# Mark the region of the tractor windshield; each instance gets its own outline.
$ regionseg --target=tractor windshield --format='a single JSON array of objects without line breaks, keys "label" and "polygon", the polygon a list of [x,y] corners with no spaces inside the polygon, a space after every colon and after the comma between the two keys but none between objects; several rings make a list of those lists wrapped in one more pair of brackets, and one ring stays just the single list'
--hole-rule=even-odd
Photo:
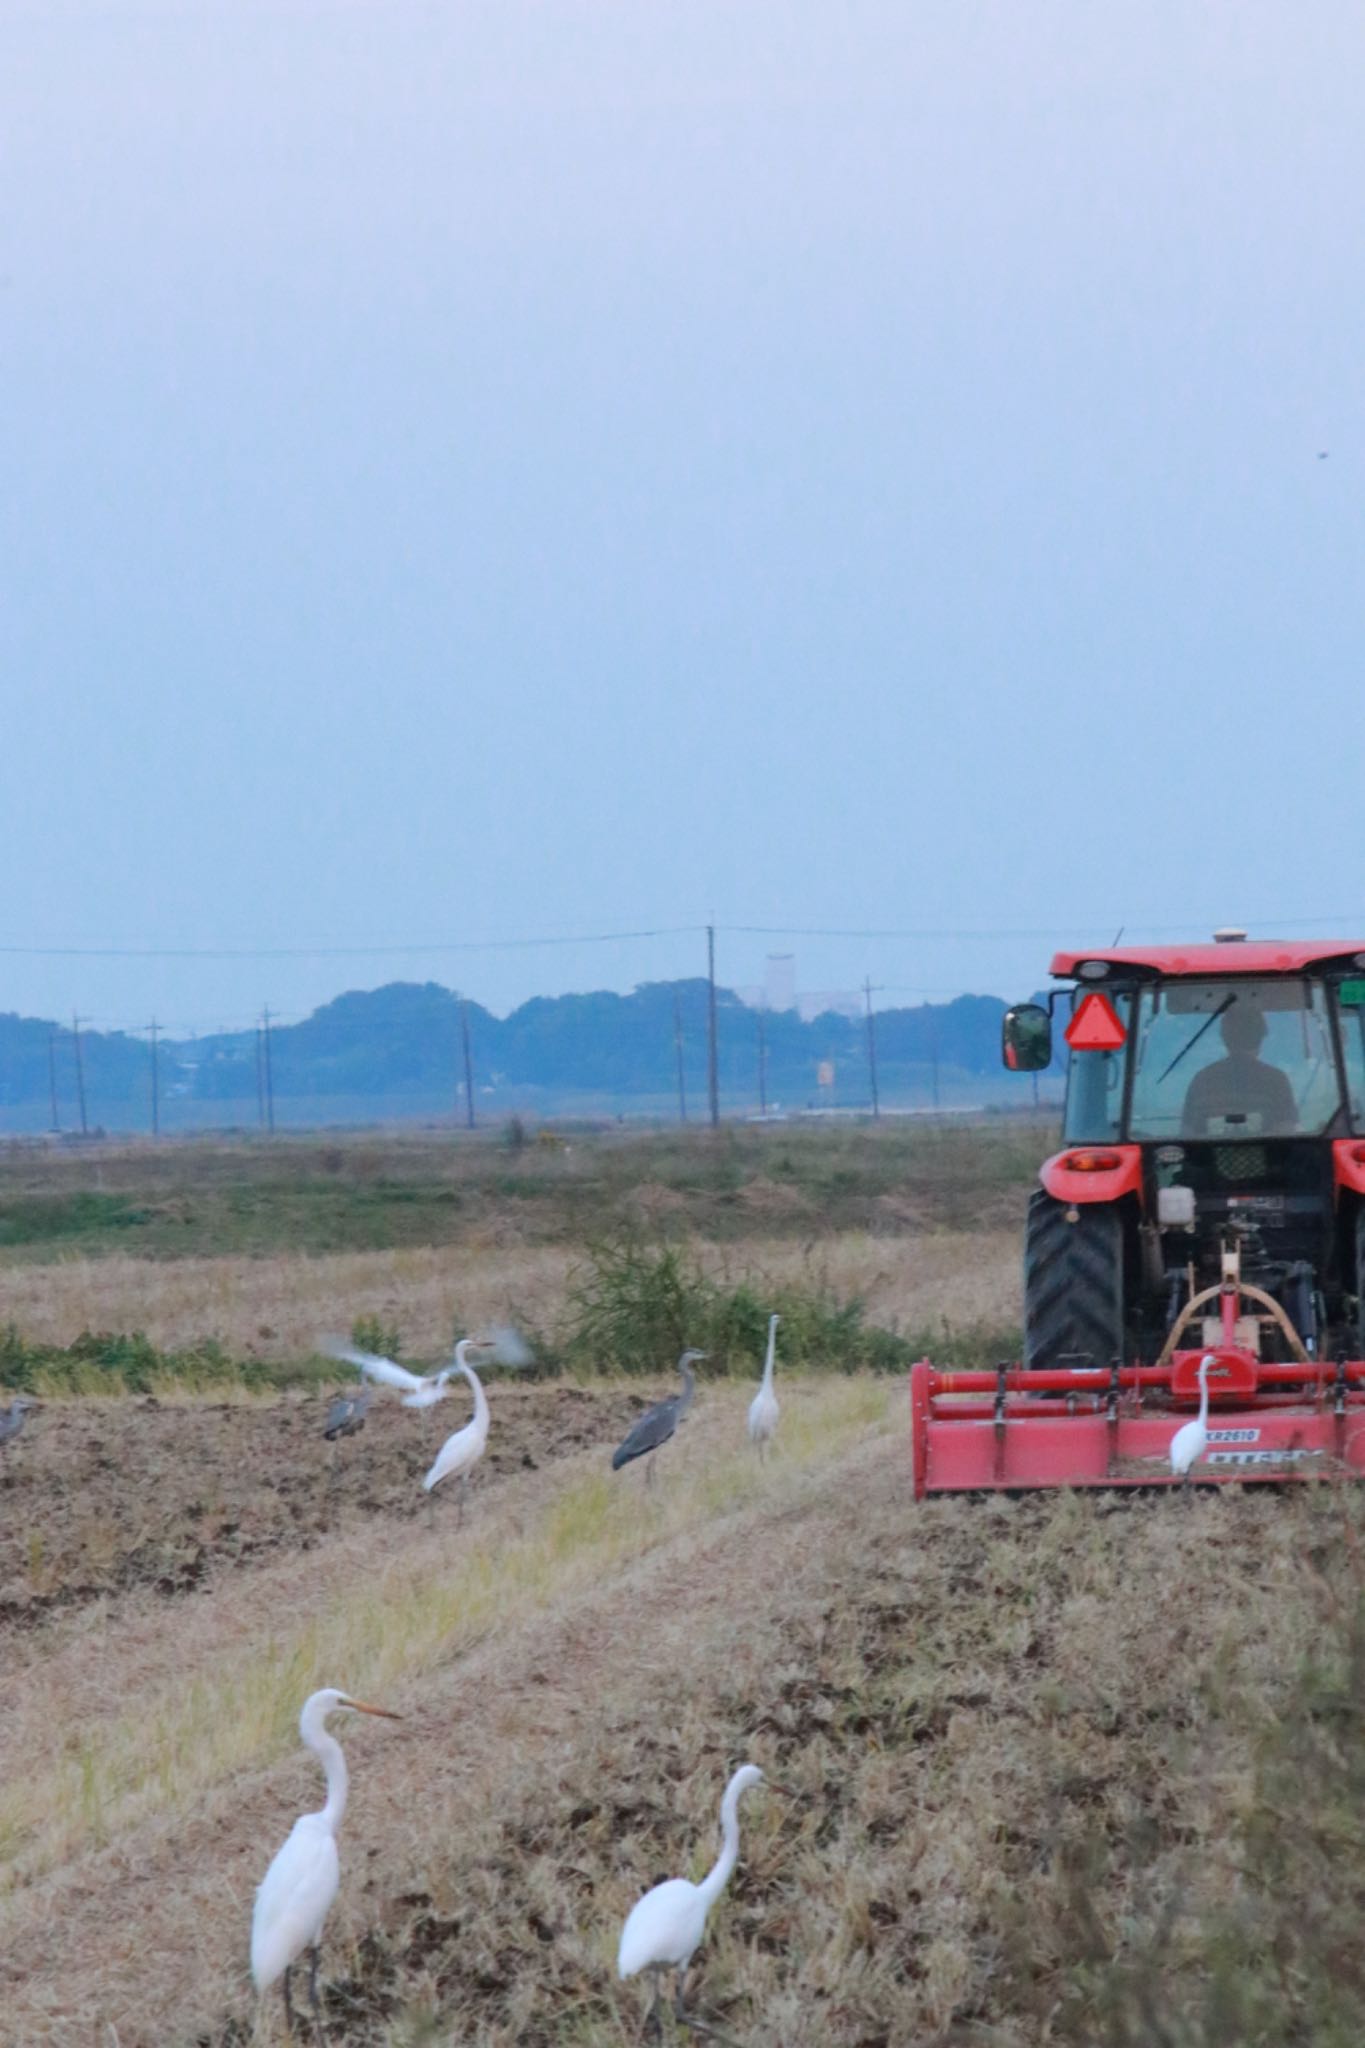
[{"label": "tractor windshield", "polygon": [[1340,1108],[1340,1092],[1323,988],[1317,983],[1280,977],[1258,980],[1183,980],[1149,985],[1140,991],[1128,1136],[1134,1140],[1309,1136],[1322,1134]]}]

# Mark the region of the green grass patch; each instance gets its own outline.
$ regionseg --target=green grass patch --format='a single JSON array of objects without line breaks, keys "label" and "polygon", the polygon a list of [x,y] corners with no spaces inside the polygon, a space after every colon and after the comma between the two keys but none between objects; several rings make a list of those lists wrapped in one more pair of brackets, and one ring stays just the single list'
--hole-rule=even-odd
[{"label": "green grass patch", "polygon": [[815,1267],[805,1284],[766,1284],[761,1274],[746,1274],[734,1280],[716,1279],[685,1247],[626,1234],[597,1243],[569,1285],[569,1330],[558,1355],[569,1369],[591,1372],[655,1373],[688,1346],[707,1353],[706,1371],[715,1374],[753,1372],[765,1354],[770,1314],[779,1314],[778,1353],[784,1364],[815,1370],[900,1372],[924,1354],[941,1364],[979,1364],[1020,1356],[1021,1334],[1016,1327],[944,1324],[904,1332],[869,1322],[861,1298],[840,1294]]},{"label": "green grass patch", "polygon": [[122,1234],[143,1229],[152,1221],[152,1210],[128,1196],[87,1191],[64,1194],[36,1194],[0,1200],[0,1247],[57,1244],[68,1249],[73,1241],[109,1233]]},{"label": "green grass patch", "polygon": [[680,1241],[695,1234],[738,1245],[750,1239],[904,1227],[908,1211],[922,1228],[972,1228],[1017,1211],[1057,1133],[1051,1123],[998,1117],[975,1124],[906,1120],[854,1127],[750,1126],[656,1131],[566,1130],[551,1142],[510,1148],[498,1131],[183,1141],[141,1147],[94,1144],[78,1152],[0,1151],[0,1260],[28,1261],[133,1250],[152,1258],[382,1250],[468,1241],[510,1216],[527,1244],[582,1243],[639,1220],[638,1200],[647,1192],[668,1198],[657,1228]]},{"label": "green grass patch", "polygon": [[11,1326],[0,1332],[0,1387],[48,1397],[105,1396],[157,1393],[171,1387],[193,1392],[235,1389],[264,1392],[290,1387],[330,1384],[336,1377],[336,1365],[322,1359],[281,1362],[234,1358],[212,1339],[175,1351],[162,1351],[141,1333],[86,1332],[67,1348],[32,1343]]}]

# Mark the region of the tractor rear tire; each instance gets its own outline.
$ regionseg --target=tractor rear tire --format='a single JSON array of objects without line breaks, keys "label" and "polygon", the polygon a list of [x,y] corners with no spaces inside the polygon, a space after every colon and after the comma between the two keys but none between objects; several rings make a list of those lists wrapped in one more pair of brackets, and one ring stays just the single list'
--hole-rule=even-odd
[{"label": "tractor rear tire", "polygon": [[1087,1354],[1095,1367],[1105,1367],[1124,1350],[1123,1235],[1121,1218],[1114,1206],[1099,1204],[1070,1208],[1038,1188],[1029,1202],[1024,1257],[1024,1369],[1045,1369]]}]

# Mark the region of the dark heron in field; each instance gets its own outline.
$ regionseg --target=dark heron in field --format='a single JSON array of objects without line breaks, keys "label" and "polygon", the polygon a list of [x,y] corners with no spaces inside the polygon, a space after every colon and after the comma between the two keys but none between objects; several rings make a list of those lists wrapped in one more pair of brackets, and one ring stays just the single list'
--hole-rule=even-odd
[{"label": "dark heron in field", "polygon": [[[651,1454],[674,1434],[680,1421],[691,1405],[695,1390],[695,1380],[691,1364],[705,1359],[708,1355],[698,1350],[685,1350],[679,1359],[677,1369],[683,1380],[683,1390],[645,1411],[613,1454],[612,1467],[615,1471],[636,1458]],[[647,1480],[653,1477],[652,1455],[646,1470]]]},{"label": "dark heron in field", "polygon": [[22,1431],[28,1411],[38,1404],[27,1397],[21,1396],[14,1399],[6,1410],[0,1411],[0,1446],[17,1438]]},{"label": "dark heron in field", "polygon": [[330,1441],[359,1432],[364,1427],[372,1396],[372,1389],[367,1385],[362,1385],[353,1392],[337,1394],[329,1407],[324,1432],[325,1439]]}]

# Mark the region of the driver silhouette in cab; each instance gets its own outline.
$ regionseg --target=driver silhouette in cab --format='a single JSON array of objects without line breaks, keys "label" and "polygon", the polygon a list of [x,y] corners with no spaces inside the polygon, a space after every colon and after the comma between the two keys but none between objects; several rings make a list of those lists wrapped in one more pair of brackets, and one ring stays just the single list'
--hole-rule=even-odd
[{"label": "driver silhouette in cab", "polygon": [[1260,1133],[1284,1135],[1297,1127],[1297,1112],[1292,1086],[1284,1071],[1258,1057],[1267,1030],[1266,1019],[1254,1000],[1238,996],[1219,1021],[1227,1056],[1196,1073],[1187,1092],[1182,1113],[1182,1136],[1189,1138],[1207,1137],[1211,1121],[1246,1116],[1249,1135]]}]

